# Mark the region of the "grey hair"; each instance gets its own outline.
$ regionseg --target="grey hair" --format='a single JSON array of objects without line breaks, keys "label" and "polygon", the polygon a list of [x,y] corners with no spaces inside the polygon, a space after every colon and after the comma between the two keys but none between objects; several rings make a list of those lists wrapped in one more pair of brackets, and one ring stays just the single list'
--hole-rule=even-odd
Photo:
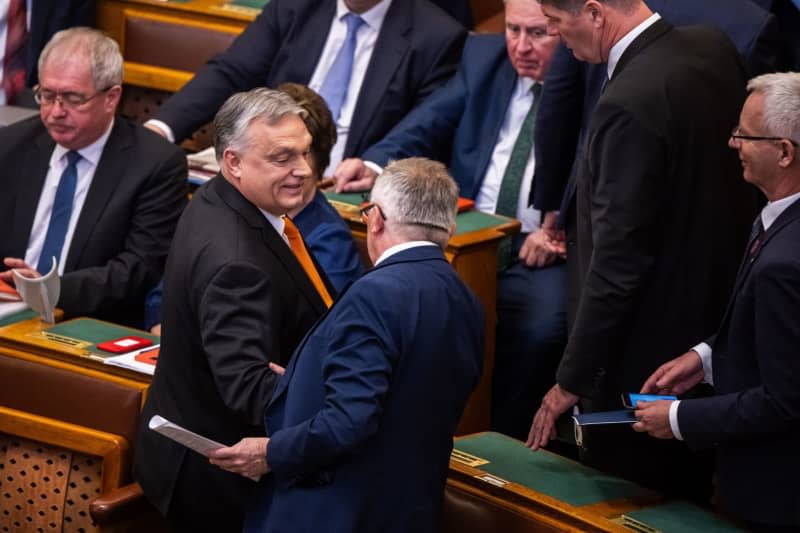
[{"label": "grey hair", "polygon": [[449,230],[455,223],[457,209],[458,187],[442,163],[424,158],[417,157],[391,162],[377,178],[371,194],[371,199],[379,204],[386,216],[387,225],[411,239],[428,240],[445,247],[449,238]]},{"label": "grey hair", "polygon": [[306,118],[307,112],[284,92],[261,87],[247,92],[236,93],[227,100],[218,111],[214,119],[214,142],[216,158],[221,161],[225,150],[229,148],[240,150],[244,149],[248,140],[248,127],[256,120],[262,120],[271,125],[277,122],[286,115],[295,115],[302,119]]},{"label": "grey hair", "polygon": [[766,130],[765,134],[790,139],[796,142],[800,142],[800,73],[796,72],[765,74],[754,78],[749,81],[747,87],[748,91],[764,95],[763,120],[763,126]]},{"label": "grey hair", "polygon": [[40,73],[50,58],[54,61],[64,61],[80,53],[89,58],[93,85],[96,90],[104,90],[116,85],[121,85],[123,81],[123,59],[117,42],[98,30],[86,27],[76,27],[57,32],[45,46],[39,57],[38,68]]},{"label": "grey hair", "polygon": [[[553,7],[560,10],[565,11],[574,15],[578,13],[587,0],[538,0],[540,4]],[[633,8],[640,4],[643,0],[596,0],[599,2],[626,13],[630,12]]]}]

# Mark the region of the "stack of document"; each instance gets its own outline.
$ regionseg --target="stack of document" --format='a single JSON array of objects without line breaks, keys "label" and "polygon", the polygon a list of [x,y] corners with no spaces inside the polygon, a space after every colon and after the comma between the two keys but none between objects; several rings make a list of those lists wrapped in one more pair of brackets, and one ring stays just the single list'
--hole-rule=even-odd
[{"label": "stack of document", "polygon": [[149,375],[154,375],[160,345],[155,345],[116,356],[102,358],[104,364],[106,364],[119,367]]},{"label": "stack of document", "polygon": [[189,182],[194,185],[201,185],[215,176],[220,171],[213,146],[204,150],[187,156],[187,160],[189,169]]}]

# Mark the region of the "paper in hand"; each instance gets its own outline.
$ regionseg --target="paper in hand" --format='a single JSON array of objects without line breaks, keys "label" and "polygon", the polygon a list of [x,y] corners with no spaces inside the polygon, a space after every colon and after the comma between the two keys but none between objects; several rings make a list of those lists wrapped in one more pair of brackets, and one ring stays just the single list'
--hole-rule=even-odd
[{"label": "paper in hand", "polygon": [[54,313],[56,305],[60,296],[60,278],[57,271],[57,260],[53,256],[52,267],[50,272],[37,278],[29,278],[22,275],[16,270],[13,270],[16,288],[24,302],[33,310],[41,315],[43,321],[51,324],[55,322],[54,317]]}]

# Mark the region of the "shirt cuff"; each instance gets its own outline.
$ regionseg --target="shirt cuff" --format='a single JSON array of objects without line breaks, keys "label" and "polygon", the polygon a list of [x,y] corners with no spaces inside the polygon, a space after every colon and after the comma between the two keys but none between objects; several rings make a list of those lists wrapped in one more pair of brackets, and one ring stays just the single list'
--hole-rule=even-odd
[{"label": "shirt cuff", "polygon": [[379,175],[383,172],[383,168],[375,163],[370,161],[364,161],[365,166],[372,170],[377,174]]},{"label": "shirt cuff", "polygon": [[693,347],[691,350],[696,352],[700,356],[704,374],[703,382],[713,386],[712,359],[712,348],[707,343],[703,342]]},{"label": "shirt cuff", "polygon": [[155,126],[161,130],[165,133],[166,137],[171,143],[175,142],[174,134],[170,127],[165,123],[159,120],[153,119],[149,119],[144,123],[145,127],[147,124]]},{"label": "shirt cuff", "polygon": [[678,407],[680,403],[680,400],[676,400],[670,404],[669,413],[669,422],[671,430],[676,439],[683,441],[683,438],[680,432],[678,421]]}]

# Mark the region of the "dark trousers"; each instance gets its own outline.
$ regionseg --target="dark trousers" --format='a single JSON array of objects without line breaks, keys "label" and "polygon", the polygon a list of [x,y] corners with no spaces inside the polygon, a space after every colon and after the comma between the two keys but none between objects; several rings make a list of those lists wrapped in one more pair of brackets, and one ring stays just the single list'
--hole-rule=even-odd
[{"label": "dark trousers", "polygon": [[[492,429],[522,440],[527,438],[533,416],[540,405],[542,397],[555,382],[555,374],[566,343],[566,268],[564,263],[542,268],[528,268],[515,259],[507,270],[497,276],[497,319],[492,408]],[[512,257],[516,259],[523,237],[519,236],[512,244]]]}]

